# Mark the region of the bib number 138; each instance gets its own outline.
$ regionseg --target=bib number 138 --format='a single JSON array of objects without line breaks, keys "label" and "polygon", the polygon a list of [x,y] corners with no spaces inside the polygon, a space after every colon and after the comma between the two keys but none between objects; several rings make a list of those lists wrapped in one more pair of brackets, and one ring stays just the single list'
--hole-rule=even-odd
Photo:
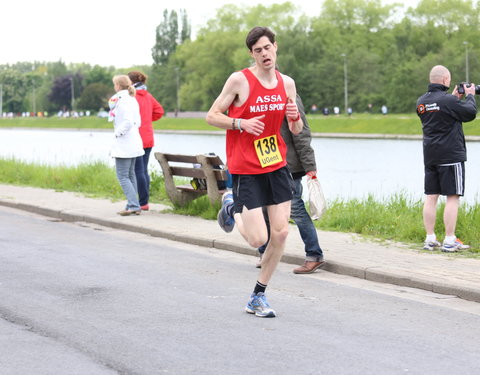
[{"label": "bib number 138", "polygon": [[255,150],[260,163],[261,167],[264,168],[268,166],[276,164],[283,161],[281,154],[280,154],[276,135],[272,135],[264,138],[258,139],[254,141]]}]

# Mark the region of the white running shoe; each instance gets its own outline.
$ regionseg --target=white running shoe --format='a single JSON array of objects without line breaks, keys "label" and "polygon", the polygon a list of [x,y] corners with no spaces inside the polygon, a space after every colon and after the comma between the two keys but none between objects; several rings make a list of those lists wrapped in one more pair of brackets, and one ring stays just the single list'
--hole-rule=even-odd
[{"label": "white running shoe", "polygon": [[435,240],[433,241],[425,241],[424,243],[423,250],[435,251],[436,250],[442,246],[442,245],[439,241]]},{"label": "white running shoe", "polygon": [[470,246],[468,245],[463,244],[463,242],[457,238],[455,242],[453,243],[448,243],[444,242],[442,248],[442,252],[455,252],[463,250],[466,250],[470,248]]}]

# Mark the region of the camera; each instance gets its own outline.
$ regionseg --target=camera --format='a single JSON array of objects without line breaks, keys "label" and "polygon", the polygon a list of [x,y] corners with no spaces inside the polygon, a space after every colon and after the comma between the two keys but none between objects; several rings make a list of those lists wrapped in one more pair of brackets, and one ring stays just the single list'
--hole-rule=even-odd
[{"label": "camera", "polygon": [[[470,83],[462,82],[457,84],[457,92],[462,95],[465,94],[464,85],[468,88],[472,85]],[[476,95],[480,95],[480,85],[476,85],[475,88],[475,93]]]}]

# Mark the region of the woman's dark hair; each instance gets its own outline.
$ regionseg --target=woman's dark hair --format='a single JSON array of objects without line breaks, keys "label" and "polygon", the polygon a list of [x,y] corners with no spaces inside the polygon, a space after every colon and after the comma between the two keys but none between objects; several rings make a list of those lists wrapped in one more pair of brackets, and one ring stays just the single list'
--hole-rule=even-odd
[{"label": "woman's dark hair", "polygon": [[246,38],[246,44],[249,50],[252,51],[252,47],[257,43],[260,38],[264,36],[268,37],[268,38],[272,44],[275,43],[275,34],[269,29],[270,28],[257,26],[252,29],[248,34]]},{"label": "woman's dark hair", "polygon": [[138,82],[145,83],[147,79],[147,76],[141,72],[139,71],[132,71],[128,73],[128,75],[133,84],[138,83]]}]

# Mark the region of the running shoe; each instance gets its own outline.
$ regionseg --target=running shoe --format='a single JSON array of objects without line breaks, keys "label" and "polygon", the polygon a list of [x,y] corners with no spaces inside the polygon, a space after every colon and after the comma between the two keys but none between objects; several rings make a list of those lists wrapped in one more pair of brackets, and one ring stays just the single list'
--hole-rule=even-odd
[{"label": "running shoe", "polygon": [[469,249],[470,247],[469,245],[465,245],[458,237],[454,243],[448,243],[444,242],[441,250],[443,251],[441,252],[455,252]]},{"label": "running shoe", "polygon": [[229,233],[233,230],[235,223],[234,218],[228,214],[227,207],[233,213],[233,207],[229,208],[234,205],[233,194],[230,192],[225,192],[222,197],[222,206],[217,215],[217,220],[220,226],[225,232]]},{"label": "running shoe", "polygon": [[275,311],[271,308],[266,300],[265,293],[260,292],[256,294],[253,293],[250,298],[245,308],[247,313],[254,314],[259,317],[275,317],[276,315]]},{"label": "running shoe", "polygon": [[435,240],[433,241],[425,241],[424,243],[423,250],[427,250],[432,251],[438,250],[435,248],[440,248],[442,245],[439,241]]}]

